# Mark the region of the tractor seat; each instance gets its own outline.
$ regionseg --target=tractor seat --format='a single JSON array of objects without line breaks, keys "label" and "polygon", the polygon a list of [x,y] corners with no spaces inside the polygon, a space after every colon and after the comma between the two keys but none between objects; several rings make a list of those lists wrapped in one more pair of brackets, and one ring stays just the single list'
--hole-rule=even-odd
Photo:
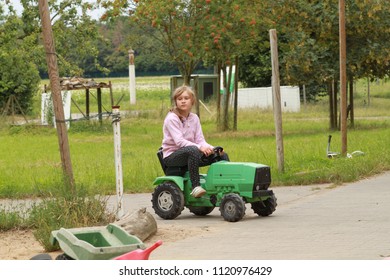
[{"label": "tractor seat", "polygon": [[157,153],[157,157],[158,157],[160,163],[165,175],[168,176],[184,176],[184,175],[188,170],[188,166],[166,166],[166,165],[163,159],[163,154],[162,147],[160,147]]}]

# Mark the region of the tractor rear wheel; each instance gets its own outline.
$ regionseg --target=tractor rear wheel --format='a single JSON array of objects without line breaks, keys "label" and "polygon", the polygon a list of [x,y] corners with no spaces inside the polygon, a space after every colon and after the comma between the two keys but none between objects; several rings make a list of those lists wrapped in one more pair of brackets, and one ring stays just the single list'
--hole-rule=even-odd
[{"label": "tractor rear wheel", "polygon": [[193,206],[189,206],[188,208],[190,212],[198,216],[205,216],[212,212],[213,211],[215,207],[207,207],[197,206],[199,207]]},{"label": "tractor rear wheel", "polygon": [[251,204],[252,208],[254,211],[254,212],[260,216],[268,216],[272,214],[276,209],[277,203],[277,199],[274,194],[271,197],[264,201],[260,201],[252,203]]},{"label": "tractor rear wheel", "polygon": [[184,197],[183,193],[180,189],[175,183],[171,182],[164,182],[156,187],[152,195],[152,206],[156,214],[160,217],[164,219],[173,219],[180,215],[184,207]]},{"label": "tractor rear wheel", "polygon": [[57,260],[75,260],[66,254],[64,253],[63,253],[59,255],[54,259]]},{"label": "tractor rear wheel", "polygon": [[220,210],[221,214],[226,221],[232,222],[236,222],[242,219],[245,214],[246,206],[245,208],[245,203],[242,198],[242,197],[237,194],[232,193],[226,195],[222,198],[220,206]]}]

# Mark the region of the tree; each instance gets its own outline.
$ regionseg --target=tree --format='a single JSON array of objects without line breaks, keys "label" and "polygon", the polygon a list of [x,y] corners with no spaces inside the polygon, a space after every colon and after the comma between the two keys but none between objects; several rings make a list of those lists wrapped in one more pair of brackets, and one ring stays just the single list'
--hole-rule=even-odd
[{"label": "tree", "polygon": [[[184,83],[189,84],[191,75],[198,64],[202,61],[207,65],[218,65],[227,78],[227,70],[233,63],[239,55],[243,53],[255,36],[254,30],[257,26],[256,15],[257,9],[254,9],[253,4],[243,0],[224,1],[220,0],[193,0],[189,1],[177,0],[170,1],[160,0],[137,0],[131,1],[117,0],[111,1],[101,0],[102,6],[108,9],[106,15],[107,19],[126,13],[141,26],[155,28],[158,32],[157,38],[166,47],[168,56],[177,66],[184,79]],[[231,71],[228,81],[224,80],[224,92],[226,91],[224,102],[224,116],[222,125],[217,126],[226,131],[229,127],[228,113],[230,92],[225,85],[231,80]],[[257,7],[262,6],[258,2]],[[218,107],[221,104],[218,99]]]},{"label": "tree", "polygon": [[[280,61],[282,80],[289,84],[306,85],[327,85],[329,94],[330,110],[330,120],[331,128],[337,128],[337,94],[339,75],[339,65],[338,8],[337,1],[327,0],[299,0],[295,1],[280,0],[276,1],[264,1],[266,6],[268,29],[275,28],[282,39],[280,41],[281,57]],[[365,77],[383,77],[389,74],[389,43],[390,29],[388,29],[390,16],[390,8],[387,2],[374,0],[359,1],[347,0],[347,71],[350,82],[354,79]],[[257,52],[253,52],[252,56],[264,56],[263,47]],[[250,61],[245,67],[250,69]]]},{"label": "tree", "polygon": [[[49,3],[53,32],[55,36],[55,44],[57,47],[57,55],[60,65],[60,75],[65,76],[80,76],[84,74],[85,61],[91,64],[97,69],[104,71],[108,69],[102,69],[96,59],[98,54],[97,43],[103,38],[99,35],[96,22],[92,20],[88,12],[94,8],[90,3],[82,0],[67,0],[63,1],[53,0]],[[41,74],[46,74],[46,70],[45,54],[42,46],[41,37],[41,25],[39,15],[37,0],[20,0],[23,7],[21,18],[23,23],[20,35],[18,39],[29,46],[30,60],[34,62],[38,67]],[[14,9],[12,3],[6,4],[9,9]]]},{"label": "tree", "polygon": [[[233,65],[243,56],[252,49],[256,40],[256,31],[260,26],[259,16],[262,9],[262,3],[258,2],[254,3],[242,0],[227,1],[218,0],[208,1],[209,9],[206,17],[208,25],[206,35],[209,39],[204,41],[204,47],[206,51],[204,59],[207,63],[211,63],[218,66],[218,73],[223,72],[223,80],[222,97],[223,113],[221,118],[220,107],[221,103],[219,97],[217,103],[218,121],[217,119],[218,127],[223,131],[230,129],[229,118],[230,97],[232,93],[230,85],[233,79],[232,72]],[[234,108],[236,113],[238,108]],[[234,124],[238,122],[234,119]],[[237,114],[233,114],[236,118]]]},{"label": "tree", "polygon": [[20,105],[15,108],[15,113],[28,113],[32,109],[30,100],[37,91],[40,80],[38,69],[31,59],[30,52],[28,51],[30,44],[19,39],[23,34],[23,21],[14,14],[12,11],[10,15],[4,16],[4,19],[0,25],[0,108],[5,108],[9,99],[14,96]]},{"label": "tree", "polygon": [[[271,86],[271,78],[272,74],[271,63],[270,51],[269,38],[267,38],[268,33],[262,30],[258,37],[263,39],[253,47],[252,52],[247,54],[240,57],[239,72],[239,78],[244,87],[267,87]],[[282,40],[279,38],[279,42]],[[279,52],[280,56],[282,54]]]},{"label": "tree", "polygon": [[[19,0],[24,8],[21,16],[17,15],[12,2],[7,2],[1,9],[0,34],[0,55],[2,63],[0,70],[1,81],[0,92],[10,94],[17,94],[17,98],[21,101],[23,110],[28,110],[32,97],[37,91],[40,80],[38,74],[46,74],[47,70],[41,36],[41,26],[37,0]],[[51,19],[55,37],[55,43],[57,47],[57,56],[60,63],[60,75],[67,76],[82,75],[84,62],[93,61],[96,68],[100,67],[96,60],[97,54],[96,42],[99,38],[95,24],[86,13],[93,6],[81,0],[67,0],[65,1],[50,1]],[[5,95],[1,95],[0,103],[4,103]]]},{"label": "tree", "polygon": [[107,10],[105,17],[110,19],[126,12],[130,19],[138,23],[138,25],[146,29],[153,27],[158,32],[153,34],[156,40],[160,41],[166,48],[166,53],[161,55],[168,58],[174,62],[177,66],[184,79],[184,84],[189,84],[191,75],[201,60],[202,56],[202,44],[204,36],[205,28],[203,21],[206,8],[202,5],[200,0],[188,1],[175,0],[171,1],[157,0],[137,0],[131,1],[116,0],[112,1],[100,1]]},{"label": "tree", "polygon": [[100,64],[110,70],[112,74],[128,73],[128,50],[132,49],[136,51],[135,62],[138,74],[151,73],[177,73],[177,68],[175,64],[162,57],[160,53],[163,53],[164,47],[161,42],[154,39],[157,34],[155,29],[151,27],[140,28],[136,22],[131,21],[125,16],[118,16],[118,17],[103,24],[99,24],[99,32],[105,40],[98,44],[99,55],[98,58]]}]

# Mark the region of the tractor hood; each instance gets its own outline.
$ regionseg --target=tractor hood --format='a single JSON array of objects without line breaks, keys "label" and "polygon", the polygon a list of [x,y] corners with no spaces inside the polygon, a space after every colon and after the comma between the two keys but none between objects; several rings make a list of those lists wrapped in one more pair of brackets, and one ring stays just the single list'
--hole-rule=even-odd
[{"label": "tractor hood", "polygon": [[209,169],[207,179],[208,185],[217,186],[233,186],[236,188],[248,193],[252,193],[263,190],[267,190],[271,182],[271,178],[270,167],[266,165],[256,163],[246,162],[235,162],[221,161],[211,165]]}]

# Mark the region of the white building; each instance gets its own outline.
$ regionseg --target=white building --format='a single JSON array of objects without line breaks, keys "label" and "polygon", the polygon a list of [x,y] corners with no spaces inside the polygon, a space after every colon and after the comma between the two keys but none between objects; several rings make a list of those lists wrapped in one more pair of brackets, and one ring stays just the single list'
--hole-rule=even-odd
[{"label": "white building", "polygon": [[[238,89],[238,108],[251,108],[272,109],[273,105],[272,99],[273,101],[272,87],[265,87],[261,88],[242,88]],[[300,112],[300,96],[299,87],[295,86],[281,86],[280,89],[281,99],[281,103],[282,111],[296,112]]]}]

